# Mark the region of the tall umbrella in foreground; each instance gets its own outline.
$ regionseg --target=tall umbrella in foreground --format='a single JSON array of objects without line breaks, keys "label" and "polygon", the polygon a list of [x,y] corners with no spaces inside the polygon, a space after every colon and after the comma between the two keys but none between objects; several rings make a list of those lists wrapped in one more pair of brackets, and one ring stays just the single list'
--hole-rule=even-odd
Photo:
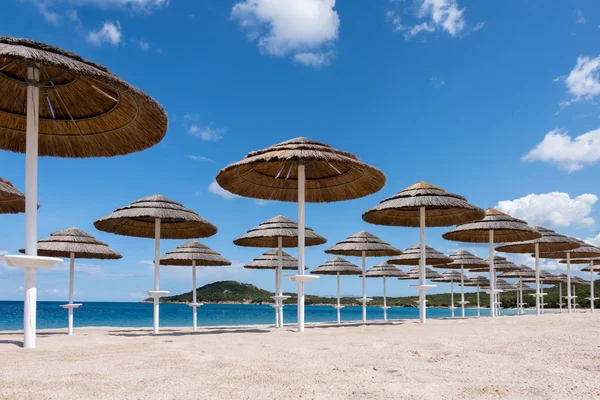
[{"label": "tall umbrella in foreground", "polygon": [[[524,309],[523,292],[524,288],[523,283],[523,279],[537,278],[539,275],[536,271],[531,268],[527,267],[523,265],[519,265],[519,269],[506,271],[499,275],[500,278],[513,278],[518,279],[519,293],[519,298],[517,302],[517,307],[520,315],[524,314]],[[539,278],[535,280],[539,283]]]},{"label": "tall umbrella in foreground", "polygon": [[[595,267],[594,260],[592,260],[589,266],[582,269],[581,271],[584,272],[589,272],[590,274],[590,296],[591,297],[587,298],[590,302],[590,313],[594,313],[595,306],[595,302],[598,298],[594,296],[595,283],[594,280],[594,272],[598,270],[598,269],[599,268]],[[600,262],[600,258],[596,261]]]},{"label": "tall umbrella in foreground", "polygon": [[[70,258],[69,269],[69,300],[68,304],[60,306],[68,310],[68,335],[73,335],[73,310],[80,307],[82,304],[74,303],[74,283],[75,259],[91,259],[112,260],[122,258],[122,255],[109,248],[108,245],[96,239],[91,235],[75,227],[54,232],[47,238],[38,241],[37,253],[42,256],[65,258]],[[25,252],[25,249],[20,249],[21,254]]]},{"label": "tall umbrella in foreground", "polygon": [[340,311],[344,306],[340,306],[340,275],[361,275],[362,273],[361,269],[356,265],[348,261],[341,257],[336,257],[327,261],[310,272],[311,274],[326,275],[337,275],[337,302],[335,307],[337,311],[337,322],[340,323],[341,319]]},{"label": "tall umbrella in foreground", "polygon": [[451,291],[451,299],[450,303],[451,317],[455,319],[455,308],[456,310],[454,299],[454,282],[460,282],[464,283],[464,279],[462,274],[455,270],[451,270],[443,273],[441,278],[433,279],[434,282],[445,282],[450,283]]},{"label": "tall umbrella in foreground", "polygon": [[572,301],[574,298],[571,293],[571,259],[591,258],[600,257],[600,248],[591,245],[579,240],[575,239],[579,246],[579,247],[572,250],[565,251],[545,252],[540,254],[540,258],[559,259],[566,259],[565,261],[567,265],[567,309],[570,314],[571,312]]},{"label": "tall umbrella in foreground", "polygon": [[173,250],[168,252],[160,260],[160,265],[175,266],[192,266],[192,302],[187,305],[193,309],[193,332],[197,331],[197,307],[203,305],[197,302],[196,266],[210,267],[229,266],[231,262],[215,251],[202,244],[195,241],[190,241],[177,247]]},{"label": "tall umbrella in foreground", "polygon": [[339,242],[334,246],[326,250],[325,253],[339,255],[362,257],[362,298],[358,299],[362,304],[362,321],[366,323],[366,310],[367,302],[373,300],[366,297],[366,257],[380,257],[393,256],[403,254],[400,250],[385,242],[376,236],[369,233],[363,230],[351,236],[344,240]]},{"label": "tall umbrella in foreground", "polygon": [[490,286],[490,280],[480,275],[470,277],[468,281],[460,286],[473,287],[477,288],[476,294],[477,302],[477,316],[480,317],[481,315],[480,310],[481,312],[480,301],[480,287]]},{"label": "tall umbrella in foreground", "polygon": [[468,203],[464,197],[450,193],[436,186],[421,181],[401,191],[393,196],[383,200],[376,206],[364,213],[362,217],[364,221],[379,225],[403,226],[420,228],[420,258],[419,267],[420,273],[418,289],[419,293],[420,323],[426,323],[426,291],[435,285],[426,285],[425,268],[426,248],[425,227],[444,227],[468,222],[484,217],[484,211],[479,208]]},{"label": "tall umbrella in foreground", "polygon": [[481,267],[487,267],[488,263],[484,260],[465,250],[460,250],[448,256],[453,260],[451,263],[447,264],[436,265],[436,268],[455,268],[460,267],[460,271],[461,277],[460,281],[461,291],[461,299],[459,303],[461,306],[461,315],[463,319],[465,316],[465,306],[469,301],[465,301],[464,294],[465,280],[464,269],[467,269]]},{"label": "tall umbrella in foreground", "polygon": [[[257,227],[251,229],[245,234],[234,240],[234,244],[247,247],[278,248],[278,259],[282,263],[282,248],[289,248],[298,247],[298,224],[294,221],[287,218],[281,215],[279,215],[262,223]],[[282,274],[283,268],[280,266],[276,268],[275,281],[275,294],[272,298],[275,300],[276,322],[276,327],[283,328],[283,302],[290,296],[284,296],[282,292]],[[305,227],[305,246],[312,246],[326,243],[327,239],[317,234],[310,227]]]},{"label": "tall umbrella in foreground", "polygon": [[166,133],[168,122],[166,113],[156,101],[138,89],[123,81],[104,67],[86,60],[73,53],[32,40],[7,37],[0,37],[0,149],[26,153],[26,217],[26,255],[6,255],[5,260],[9,266],[25,268],[24,331],[24,348],[36,347],[36,311],[37,297],[36,268],[48,268],[63,261],[58,258],[37,256],[37,223],[38,155],[73,158],[108,157],[127,154],[149,148],[159,142]]},{"label": "tall umbrella in foreground", "polygon": [[386,262],[382,262],[373,267],[366,272],[366,278],[383,278],[383,305],[382,307],[384,315],[384,321],[387,321],[387,309],[391,307],[387,306],[386,279],[388,277],[393,277],[397,278],[408,277],[408,275],[399,269],[395,266]]},{"label": "tall umbrella in foreground", "polygon": [[325,144],[304,138],[296,138],[262,150],[251,152],[245,158],[222,169],[216,177],[217,183],[226,190],[241,196],[266,200],[298,202],[298,275],[289,278],[298,284],[298,332],[304,332],[304,284],[318,277],[304,274],[305,232],[305,202],[333,202],[360,198],[377,192],[384,186],[386,178],[381,171],[360,161],[356,156],[333,148]]},{"label": "tall umbrella in foreground", "polygon": [[461,242],[480,243],[489,243],[489,257],[491,261],[489,265],[490,283],[490,289],[488,292],[490,296],[490,316],[495,318],[495,295],[500,292],[495,288],[495,271],[493,259],[494,251],[494,243],[499,243],[530,240],[540,238],[541,234],[531,227],[524,221],[514,218],[507,214],[491,208],[485,211],[485,217],[481,220],[460,225],[448,232],[442,235],[443,239]]},{"label": "tall umbrella in foreground", "polygon": [[99,230],[120,235],[144,238],[153,238],[155,243],[154,254],[154,285],[153,290],[147,292],[153,299],[153,334],[159,334],[159,298],[171,292],[160,290],[160,239],[188,239],[209,237],[217,233],[217,227],[202,218],[195,212],[186,208],[181,204],[157,194],[137,200],[127,206],[116,209],[113,213],[94,222],[94,226]]},{"label": "tall umbrella in foreground", "polygon": [[536,314],[540,315],[541,311],[540,278],[540,252],[544,253],[548,252],[572,250],[580,246],[574,239],[558,234],[552,230],[537,226],[533,228],[542,235],[540,238],[521,242],[506,243],[496,248],[496,251],[508,253],[533,253],[535,257],[536,287]]},{"label": "tall umbrella in foreground", "polygon": [[12,214],[25,212],[25,195],[16,189],[11,182],[1,177],[0,178],[0,214]]}]

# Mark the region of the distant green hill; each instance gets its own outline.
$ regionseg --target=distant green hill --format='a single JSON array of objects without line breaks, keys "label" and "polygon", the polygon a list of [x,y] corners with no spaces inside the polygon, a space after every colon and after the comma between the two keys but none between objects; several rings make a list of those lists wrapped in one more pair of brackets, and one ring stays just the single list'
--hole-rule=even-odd
[{"label": "distant green hill", "polygon": [[[265,304],[272,303],[271,297],[275,294],[259,288],[255,285],[233,281],[219,281],[197,288],[197,301],[205,303]],[[413,307],[417,306],[418,295],[402,297],[387,297],[387,306],[404,306]],[[450,303],[450,292],[441,294],[432,294],[427,296],[428,307],[448,307]],[[306,295],[304,303],[308,305],[327,304],[335,304],[336,298]],[[181,294],[162,298],[161,302],[172,303],[187,303],[192,301],[192,291]],[[577,291],[577,305],[583,307],[589,307],[589,300],[584,299],[590,295],[589,286],[584,287],[578,286]],[[548,307],[558,307],[558,287],[544,290],[548,294],[545,299]],[[515,307],[517,292],[506,292],[501,295],[502,307],[509,308]],[[476,293],[470,292],[465,294],[465,300],[469,302],[468,306],[472,307],[476,306]],[[344,297],[339,301],[344,305],[359,305],[355,297]],[[535,298],[524,292],[524,299],[529,307],[535,307]],[[482,292],[480,296],[481,306],[485,307],[489,306],[489,295]],[[373,301],[368,304],[377,307],[383,304],[383,297],[373,297]],[[283,293],[291,297],[284,304],[294,304],[298,301],[295,293]],[[595,280],[595,287],[596,293],[600,294],[600,280]],[[460,299],[460,293],[455,292],[454,298],[456,307]],[[566,285],[563,285],[563,296],[566,296]]]}]

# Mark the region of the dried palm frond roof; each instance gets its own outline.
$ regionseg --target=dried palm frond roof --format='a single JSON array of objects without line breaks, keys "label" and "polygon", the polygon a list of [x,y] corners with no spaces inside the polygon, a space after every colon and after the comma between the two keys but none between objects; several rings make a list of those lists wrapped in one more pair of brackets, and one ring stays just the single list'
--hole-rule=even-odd
[{"label": "dried palm frond roof", "polygon": [[588,281],[577,276],[572,276],[571,279],[571,284],[577,286],[588,286],[590,285],[590,281]]},{"label": "dried palm frond roof", "polygon": [[366,257],[378,257],[399,255],[403,252],[375,236],[363,230],[339,242],[334,246],[326,250],[325,253],[338,255],[355,256],[360,257],[364,251]]},{"label": "dried palm frond roof", "polygon": [[499,243],[539,239],[542,235],[524,221],[520,220],[500,211],[491,208],[485,211],[486,216],[482,220],[466,223],[458,226],[442,235],[444,239],[453,241],[477,243],[489,243],[489,230],[494,230],[494,243]]},{"label": "dried palm frond roof", "polygon": [[120,235],[147,238],[155,238],[155,219],[161,219],[161,239],[181,239],[202,238],[214,235],[218,231],[216,226],[200,217],[197,213],[186,208],[181,204],[157,194],[137,200],[127,206],[116,209],[113,213],[94,222],[94,226],[99,230]]},{"label": "dried palm frond roof", "polygon": [[544,252],[540,253],[540,258],[558,259],[562,259],[566,258],[568,253],[570,258],[577,259],[588,259],[593,258],[600,257],[600,248],[597,247],[577,239],[573,239],[581,246],[575,249],[566,251],[548,252]]},{"label": "dried palm frond roof", "polygon": [[399,269],[395,266],[386,262],[381,262],[370,269],[366,271],[366,277],[406,277],[409,275]]},{"label": "dried palm frond roof", "polygon": [[518,280],[514,285],[518,287],[520,291],[521,289],[524,291],[535,291],[535,288],[534,288],[530,286],[523,280]]},{"label": "dried palm frond roof", "polygon": [[511,283],[510,283],[503,279],[499,278],[497,278],[495,282],[495,286],[497,289],[501,289],[507,291],[512,291],[518,289]]},{"label": "dried palm frond roof", "polygon": [[594,272],[596,272],[600,271],[600,259],[598,263],[599,264],[591,264],[581,269],[582,272],[589,272],[593,269]]},{"label": "dried palm frond roof", "polygon": [[496,248],[497,251],[509,253],[533,253],[535,250],[535,245],[538,244],[539,250],[541,252],[548,252],[572,250],[580,247],[579,242],[575,239],[559,234],[552,230],[538,226],[533,228],[542,235],[540,238],[531,240],[516,242],[506,243]]},{"label": "dried palm frond roof", "polygon": [[21,192],[17,190],[11,182],[5,179],[0,177],[0,214],[12,214],[25,212],[25,195]]},{"label": "dried palm frond roof", "polygon": [[477,275],[477,276],[470,277],[469,276],[468,281],[465,281],[464,286],[469,286],[473,287],[478,286],[485,286],[490,284],[490,283],[489,279],[481,275]]},{"label": "dried palm frond roof", "polygon": [[476,220],[484,217],[484,210],[468,203],[465,197],[450,193],[443,189],[422,181],[403,190],[391,197],[384,199],[376,206],[366,212],[362,216],[363,220],[372,224],[415,227],[420,227],[420,219],[419,215],[421,206],[426,208],[425,225],[431,227],[449,226]]},{"label": "dried palm frond roof", "polygon": [[462,266],[467,269],[479,267],[487,267],[488,263],[484,259],[480,258],[469,252],[464,250],[459,250],[448,257],[454,261],[448,264],[437,264],[435,268],[459,268]]},{"label": "dried palm frond roof", "polygon": [[[407,276],[408,277],[401,277],[397,279],[404,280],[412,280],[419,279],[419,266],[417,266],[408,271]],[[443,276],[432,269],[428,267],[427,266],[425,270],[426,274],[426,279],[433,279],[440,278]]]},{"label": "dried palm frond roof", "polygon": [[[500,272],[520,270],[520,267],[516,265],[512,262],[501,256],[494,256],[494,267],[496,272]],[[484,267],[469,268],[470,271],[485,271],[489,270],[489,257],[485,260],[488,266]]]},{"label": "dried palm frond roof", "polygon": [[324,275],[337,275],[338,273],[341,275],[362,275],[362,270],[356,265],[348,261],[343,258],[339,256],[327,261],[310,272],[311,274]]},{"label": "dried palm frond roof", "polygon": [[231,261],[227,260],[220,254],[206,246],[196,241],[190,241],[177,247],[173,250],[167,252],[160,260],[160,265],[179,266],[191,266],[195,263],[196,266],[227,266],[231,265]]},{"label": "dried palm frond roof", "polygon": [[[278,249],[273,249],[275,250],[270,250],[264,253],[260,256],[244,266],[244,268],[253,269],[277,269],[279,264],[278,257]],[[282,251],[282,270],[298,270],[298,260],[286,252]],[[309,269],[306,265],[304,269]]]},{"label": "dried palm frond roof", "polygon": [[523,265],[519,265],[517,270],[516,269],[505,271],[499,275],[499,277],[506,278],[527,278],[531,277],[535,278],[536,274],[535,270],[529,267]]},{"label": "dried palm frond roof", "polygon": [[[71,253],[74,254],[74,258],[93,259],[119,259],[123,256],[107,246],[108,245],[96,239],[91,235],[75,227],[57,231],[53,233],[48,237],[38,241],[38,256],[59,257],[65,258],[70,257]],[[25,253],[25,249],[20,249],[20,253]]]},{"label": "dried palm frond roof", "polygon": [[[441,274],[441,278],[432,279],[434,280],[432,281],[439,282],[460,282],[461,280],[461,273],[452,269]],[[465,277],[464,280],[465,282],[469,280],[469,279]]]},{"label": "dried palm frond roof", "polygon": [[[545,270],[540,270],[540,281],[545,284],[552,284],[565,283],[567,278],[566,274],[552,274]],[[535,275],[532,277],[523,276],[521,279],[525,282],[536,282]]]},{"label": "dried palm frond roof", "polygon": [[[420,259],[420,243],[410,247],[404,251],[401,255],[391,258],[387,263],[398,265],[419,265]],[[425,264],[428,265],[449,264],[453,260],[440,252],[429,246],[425,246]]]},{"label": "dried palm frond roof", "polygon": [[[600,266],[600,256],[595,256],[597,257],[577,258],[571,258],[570,260],[570,264],[586,264],[594,262],[597,267]],[[560,263],[564,264],[568,263],[566,259],[563,259],[559,261]]]},{"label": "dried palm frond roof", "polygon": [[[269,248],[278,247],[278,239],[282,237],[282,248],[298,247],[298,223],[281,215],[279,215],[262,223],[257,227],[251,229],[243,235],[235,239],[233,243],[239,246],[250,247],[267,247]],[[312,246],[326,243],[327,239],[317,234],[310,227],[305,227],[305,246]]]},{"label": "dried palm frond roof", "polygon": [[300,137],[260,150],[251,152],[240,161],[229,165],[221,170],[216,178],[217,183],[227,191],[241,196],[260,199],[298,202],[298,165],[305,165],[305,201],[310,202],[335,202],[363,197],[379,191],[384,185],[386,180],[385,175],[379,170],[360,161],[355,155],[335,149],[328,145],[312,140]]},{"label": "dried palm frond roof", "polygon": [[[25,153],[27,85],[37,85],[40,89],[39,114],[39,155],[65,157],[107,157],[126,154],[146,149],[161,141],[167,131],[168,119],[162,107],[148,95],[122,80],[102,66],[88,61],[73,53],[33,40],[0,36],[0,149]],[[39,79],[37,83],[27,76],[28,67],[39,67]]]}]

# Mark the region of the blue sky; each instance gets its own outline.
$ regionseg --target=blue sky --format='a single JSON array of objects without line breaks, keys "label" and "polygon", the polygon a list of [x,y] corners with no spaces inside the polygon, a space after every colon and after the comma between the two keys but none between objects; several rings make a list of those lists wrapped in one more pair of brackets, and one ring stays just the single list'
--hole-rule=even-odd
[{"label": "blue sky", "polygon": [[[297,205],[229,197],[212,184],[219,169],[252,151],[298,136],[305,136],[353,153],[384,171],[389,181],[381,191],[366,198],[334,204],[308,204],[307,224],[329,239],[329,244],[307,250],[307,264],[313,268],[328,259],[323,250],[363,228],[402,249],[418,243],[418,229],[370,226],[362,221],[361,214],[384,198],[422,179],[465,197],[484,208],[496,205],[518,217],[600,245],[597,204],[600,145],[600,40],[600,11],[595,0],[568,1],[382,0],[369,1],[301,0],[188,1],[174,0],[16,0],[2,5],[0,34],[39,40],[77,53],[107,68],[159,100],[169,114],[169,131],[162,142],[145,152],[107,159],[39,159],[39,238],[72,225],[91,233],[125,256],[119,261],[78,260],[75,300],[137,301],[152,284],[153,240],[122,237],[95,231],[93,221],[141,197],[159,193],[185,205],[219,227],[219,234],[201,241],[235,262],[231,268],[200,269],[199,284],[230,278],[271,289],[275,280],[270,272],[245,271],[240,266],[268,249],[237,248],[231,240],[278,213],[296,219]],[[41,300],[62,300],[67,298],[68,272],[65,265],[39,273],[38,284]],[[0,227],[0,251],[14,253],[24,243],[24,215],[3,215]],[[22,299],[23,272],[0,265],[0,299]],[[24,189],[24,155],[0,151],[1,175]],[[176,293],[190,290],[191,272],[186,268],[162,268],[161,288]],[[428,229],[427,243],[447,253],[464,247],[440,238],[447,229]],[[325,276],[307,286],[307,293],[334,295],[335,281]],[[415,294],[407,282],[392,282],[387,292],[391,295]],[[359,278],[344,278],[342,293],[359,294]],[[381,281],[368,281],[369,295],[381,295]],[[162,240],[163,253],[183,242]],[[466,248],[485,257],[485,246]],[[283,290],[296,290],[287,281]],[[370,266],[384,259],[371,259]]]}]

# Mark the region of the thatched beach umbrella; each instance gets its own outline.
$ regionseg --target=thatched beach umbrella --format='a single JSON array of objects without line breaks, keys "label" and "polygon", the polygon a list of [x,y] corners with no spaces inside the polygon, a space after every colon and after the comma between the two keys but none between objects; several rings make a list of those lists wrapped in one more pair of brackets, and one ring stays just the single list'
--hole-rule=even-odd
[{"label": "thatched beach umbrella", "polygon": [[373,267],[366,272],[366,277],[371,278],[383,278],[383,305],[384,321],[387,321],[387,309],[389,308],[387,305],[386,282],[386,277],[395,277],[399,278],[409,276],[395,266],[386,262],[382,262]]},{"label": "thatched beach umbrella", "polygon": [[[282,248],[298,247],[298,223],[281,215],[279,215],[262,223],[257,227],[251,229],[246,233],[233,241],[237,246],[254,247],[266,247],[270,248],[277,247],[279,255],[277,259],[282,260]],[[275,294],[272,298],[275,300],[276,322],[276,327],[283,328],[283,302],[290,296],[284,296],[282,292],[282,267],[277,267],[275,277]],[[327,239],[317,234],[310,227],[305,227],[305,246],[312,246],[326,243]]]},{"label": "thatched beach umbrella", "polygon": [[451,303],[450,307],[451,313],[451,317],[454,318],[455,317],[454,294],[454,282],[460,282],[464,283],[463,275],[459,272],[454,270],[450,270],[443,273],[441,278],[433,279],[434,282],[446,282],[450,283],[451,291]]},{"label": "thatched beach umbrella", "polygon": [[337,302],[335,307],[337,311],[337,322],[340,323],[341,319],[340,311],[344,306],[340,306],[340,275],[361,275],[362,273],[361,269],[356,265],[339,256],[327,261],[310,272],[311,274],[326,275],[337,275]]},{"label": "thatched beach umbrella", "polygon": [[362,217],[364,221],[379,225],[403,226],[420,228],[420,258],[419,262],[420,270],[419,284],[417,288],[419,291],[420,323],[426,323],[426,291],[436,285],[426,285],[425,269],[426,263],[426,248],[425,227],[435,227],[450,226],[475,220],[484,217],[484,210],[468,203],[464,197],[450,193],[441,188],[421,181],[401,191],[392,197],[382,200],[378,205],[364,213]]},{"label": "thatched beach umbrella", "polygon": [[326,250],[325,253],[339,255],[362,257],[362,298],[358,299],[362,304],[362,321],[366,323],[366,304],[373,299],[366,297],[366,257],[378,257],[393,256],[403,254],[400,250],[385,242],[376,236],[363,230],[339,242],[334,246]]},{"label": "thatched beach umbrella", "polygon": [[476,243],[489,243],[489,257],[492,259],[489,265],[490,283],[490,289],[488,292],[490,296],[490,316],[495,318],[495,295],[500,292],[495,288],[495,268],[493,260],[494,250],[494,243],[499,243],[529,240],[540,238],[541,234],[536,231],[525,222],[500,211],[491,208],[485,211],[485,218],[480,220],[460,225],[441,236],[445,239],[454,241]]},{"label": "thatched beach umbrella", "polygon": [[0,177],[0,214],[10,214],[21,213],[25,211],[25,195],[16,189],[12,183],[4,178]]},{"label": "thatched beach umbrella", "polygon": [[536,313],[538,316],[541,312],[540,278],[539,280],[540,266],[540,252],[546,253],[547,252],[573,250],[580,245],[573,239],[537,225],[534,229],[542,235],[540,238],[531,240],[504,244],[496,248],[497,251],[508,253],[533,253],[535,257],[536,275]]},{"label": "thatched beach umbrella", "polygon": [[304,332],[304,284],[319,277],[304,274],[305,232],[305,202],[333,202],[360,198],[377,192],[384,186],[386,178],[380,170],[362,162],[352,154],[335,149],[323,143],[300,137],[260,150],[249,153],[245,158],[222,169],[216,177],[217,183],[226,190],[241,196],[266,200],[298,202],[298,275],[289,278],[298,284],[298,332]]},{"label": "thatched beach umbrella", "polygon": [[[75,227],[54,232],[47,238],[38,241],[37,252],[40,256],[66,258],[70,258],[69,271],[69,303],[60,306],[68,310],[68,335],[73,335],[73,310],[80,307],[82,304],[74,303],[74,275],[75,259],[91,259],[112,260],[122,258],[122,255],[108,247],[108,245],[96,239],[91,235]],[[20,253],[25,253],[25,249],[20,249]]]},{"label": "thatched beach umbrella", "polygon": [[[563,302],[562,287],[564,283],[565,285],[567,281],[567,275],[563,273],[555,274],[551,274],[544,270],[542,270],[540,274],[540,281],[542,284],[545,283],[553,285],[558,285],[559,289],[559,308],[561,314],[565,304]],[[525,277],[524,280],[528,280]]]},{"label": "thatched beach umbrella", "polygon": [[169,291],[161,291],[159,286],[160,278],[160,239],[188,239],[209,237],[217,233],[217,227],[202,218],[195,212],[186,208],[181,204],[173,201],[163,196],[157,194],[135,201],[127,206],[116,209],[113,213],[94,222],[94,226],[99,230],[120,235],[145,238],[153,238],[155,242],[154,261],[154,290],[146,292],[154,299],[153,326],[154,335],[159,333],[159,298],[169,294]]},{"label": "thatched beach umbrella", "polygon": [[166,253],[160,260],[160,265],[175,266],[192,266],[192,302],[187,304],[193,309],[193,332],[197,331],[197,307],[203,304],[197,303],[196,266],[210,267],[229,266],[231,262],[215,251],[204,245],[195,241],[190,241],[177,247],[173,250]]},{"label": "thatched beach umbrella", "polygon": [[[265,270],[269,269],[276,270],[280,264],[278,255],[279,251],[276,249],[265,252],[261,256],[254,259],[243,267],[249,269]],[[286,252],[282,251],[281,264],[283,270],[296,270],[297,268],[298,260]],[[308,269],[307,265],[304,269]]]},{"label": "thatched beach umbrella", "polygon": [[480,302],[480,287],[490,286],[490,280],[480,275],[476,275],[478,276],[469,277],[469,280],[460,286],[473,287],[477,288],[476,294],[477,300],[477,316],[480,317],[480,309],[481,311]]},{"label": "thatched beach umbrella", "polygon": [[541,258],[558,259],[566,259],[567,269],[567,276],[566,280],[567,286],[567,307],[568,313],[571,313],[571,305],[574,298],[571,294],[571,259],[580,259],[600,257],[600,248],[594,246],[577,239],[573,239],[580,246],[572,250],[563,251],[543,252],[540,255]]},{"label": "thatched beach umbrella", "polygon": [[156,144],[164,137],[168,125],[166,113],[155,100],[122,80],[102,66],[83,59],[77,55],[36,41],[0,36],[0,149],[26,153],[26,224],[26,256],[5,256],[5,260],[9,266],[25,268],[24,332],[24,347],[33,348],[36,344],[36,305],[37,301],[36,268],[48,268],[63,261],[58,258],[37,256],[37,205],[38,155],[75,158],[116,156],[143,150]]},{"label": "thatched beach umbrella", "polygon": [[594,282],[594,272],[599,269],[596,265],[595,267],[595,262],[598,262],[600,265],[600,258],[596,259],[590,259],[590,265],[580,270],[583,272],[590,272],[590,297],[586,299],[590,300],[590,312],[594,314],[595,305],[595,300],[599,299],[594,296],[595,283]]},{"label": "thatched beach umbrella", "polygon": [[571,282],[572,287],[573,291],[573,296],[574,301],[573,302],[573,307],[575,311],[577,307],[577,301],[575,301],[575,300],[578,296],[576,294],[576,287],[579,286],[587,286],[591,283],[577,276],[573,276]]},{"label": "thatched beach umbrella", "polygon": [[[504,272],[499,275],[500,278],[512,278],[519,279],[517,283],[519,287],[519,298],[517,302],[517,306],[519,310],[519,314],[524,314],[524,302],[523,295],[524,287],[527,288],[527,285],[523,286],[523,279],[535,279],[538,275],[534,269],[528,267],[523,265],[518,265],[519,269],[513,270],[509,270]],[[539,278],[535,280],[539,283]]]},{"label": "thatched beach umbrella", "polygon": [[436,268],[453,268],[460,267],[461,281],[461,299],[459,303],[461,304],[461,316],[465,318],[465,305],[469,303],[464,298],[464,284],[465,280],[464,275],[464,269],[467,268],[467,269],[479,267],[485,267],[489,264],[484,260],[465,250],[460,250],[448,256],[454,261],[448,264],[440,264],[436,265]]}]

